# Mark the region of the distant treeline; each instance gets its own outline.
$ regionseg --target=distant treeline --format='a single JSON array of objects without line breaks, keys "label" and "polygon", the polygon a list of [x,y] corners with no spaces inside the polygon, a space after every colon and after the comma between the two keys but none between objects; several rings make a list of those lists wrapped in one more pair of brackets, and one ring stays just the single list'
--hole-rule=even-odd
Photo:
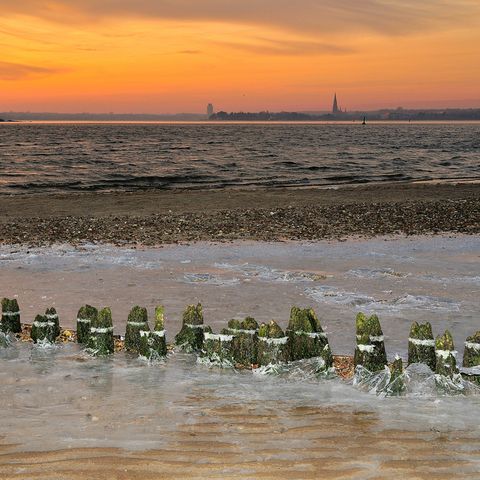
[{"label": "distant treeline", "polygon": [[210,116],[209,119],[213,121],[356,121],[365,119],[372,121],[389,120],[416,121],[467,120],[480,120],[480,109],[457,109],[435,110],[408,110],[400,108],[393,110],[384,110],[360,112],[344,112],[336,114],[329,113],[323,114],[314,114],[298,112],[270,112],[266,111],[258,112],[229,112],[221,111]]},{"label": "distant treeline", "polygon": [[[385,109],[374,111],[368,111],[342,112],[337,114],[317,112],[271,112],[267,111],[255,112],[230,112],[220,111],[210,116],[208,120],[217,121],[362,121],[364,117],[370,121],[392,120],[403,121],[457,121],[480,120],[480,109],[457,109],[413,110],[398,108],[396,109]],[[22,112],[0,112],[0,122],[15,121],[123,121],[127,122],[144,121],[198,121],[207,120],[207,116],[203,114],[188,113],[170,114],[125,114],[105,113],[101,114],[83,113]]]}]

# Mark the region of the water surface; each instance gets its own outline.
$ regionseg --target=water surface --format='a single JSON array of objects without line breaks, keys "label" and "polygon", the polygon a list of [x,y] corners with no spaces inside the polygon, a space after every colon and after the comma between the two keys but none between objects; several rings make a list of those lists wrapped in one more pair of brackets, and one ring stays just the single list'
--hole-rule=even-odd
[{"label": "water surface", "polygon": [[132,190],[151,188],[219,188],[275,186],[326,186],[378,182],[433,180],[480,179],[480,123],[387,124],[246,124],[22,124],[0,124],[0,193]]}]

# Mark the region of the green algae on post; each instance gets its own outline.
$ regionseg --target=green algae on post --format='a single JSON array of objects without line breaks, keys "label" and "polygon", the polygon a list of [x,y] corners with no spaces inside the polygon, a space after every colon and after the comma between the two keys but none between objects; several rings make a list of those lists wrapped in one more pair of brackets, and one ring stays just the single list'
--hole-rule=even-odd
[{"label": "green algae on post", "polygon": [[317,357],[321,357],[325,362],[325,367],[330,369],[333,365],[333,359],[327,337],[322,328],[320,322],[313,309],[301,309],[294,306],[291,310],[289,323],[286,332],[289,338],[290,357],[292,361]]},{"label": "green algae on post", "polygon": [[432,331],[431,323],[427,322],[421,324],[414,322],[411,327],[408,344],[408,364],[417,363],[422,363],[427,365],[433,371],[435,371],[436,367],[435,342]]},{"label": "green algae on post", "polygon": [[2,298],[2,308],[1,331],[5,333],[20,333],[22,330],[20,319],[20,311],[18,303],[16,299],[12,299]]},{"label": "green algae on post", "polygon": [[98,310],[94,307],[87,304],[79,309],[77,316],[77,342],[83,344],[87,344],[90,336],[91,323],[95,320],[98,314]]},{"label": "green algae on post", "polygon": [[442,336],[438,336],[435,341],[436,367],[435,371],[438,375],[442,375],[451,378],[459,372],[456,363],[456,353],[454,346],[453,338],[450,332],[447,329]]},{"label": "green algae on post", "polygon": [[200,358],[206,360],[210,363],[223,367],[233,367],[235,363],[233,345],[234,335],[230,334],[228,328],[223,329],[219,334],[214,334],[210,327],[206,327],[204,331],[204,338],[203,347],[200,353]]},{"label": "green algae on post", "polygon": [[463,358],[463,368],[461,372],[464,379],[468,380],[477,384],[480,385],[480,331],[477,331],[474,335],[467,337],[465,342],[465,346]]},{"label": "green algae on post", "polygon": [[401,358],[397,355],[394,360],[390,366],[390,374],[391,374],[389,383],[387,387],[388,393],[389,395],[396,396],[404,394],[406,390],[406,387],[403,375],[403,362]]},{"label": "green algae on post", "polygon": [[53,327],[53,332],[55,340],[58,336],[59,336],[61,332],[58,313],[54,307],[50,307],[52,308],[47,309],[45,313],[45,317],[51,322],[54,324]]},{"label": "green algae on post", "polygon": [[290,351],[288,343],[288,337],[284,335],[283,331],[275,321],[271,320],[268,324],[263,323],[260,327],[258,333],[258,365],[265,366],[272,364],[285,363],[290,360]]},{"label": "green algae on post", "polygon": [[229,321],[227,329],[225,329],[225,333],[234,336],[233,341],[233,353],[235,364],[245,367],[250,367],[258,363],[258,324],[255,319],[251,317],[248,317],[241,321],[234,319]]},{"label": "green algae on post", "polygon": [[114,353],[113,323],[111,309],[107,307],[101,310],[91,323],[90,334],[88,341],[87,348],[89,352],[96,356],[105,356]]},{"label": "green algae on post", "polygon": [[163,358],[167,355],[167,349],[165,329],[164,308],[163,306],[157,306],[155,310],[155,323],[153,331],[147,330],[140,330],[140,343],[139,354],[143,357],[149,360],[155,360]]},{"label": "green algae on post", "polygon": [[356,331],[357,345],[355,350],[354,359],[355,368],[360,365],[372,372],[376,372],[384,369],[387,364],[387,358],[384,343],[384,338],[379,319],[375,314],[369,317],[360,312],[356,318]]},{"label": "green algae on post", "polygon": [[467,337],[465,342],[465,346],[462,366],[468,368],[480,366],[480,331],[477,331],[474,335]]},{"label": "green algae on post", "polygon": [[55,322],[51,321],[46,315],[37,315],[32,325],[31,333],[31,337],[34,343],[42,343],[47,342],[52,344],[55,343],[56,336],[56,326]]},{"label": "green algae on post", "polygon": [[197,352],[202,349],[204,337],[204,330],[202,306],[200,303],[196,305],[189,305],[186,309],[183,315],[183,322],[181,331],[175,336],[175,344],[181,349],[188,353]]},{"label": "green algae on post", "polygon": [[125,349],[130,352],[139,353],[141,341],[141,332],[149,332],[150,328],[148,324],[148,318],[147,309],[143,307],[134,306],[129,313],[126,326],[125,341]]}]

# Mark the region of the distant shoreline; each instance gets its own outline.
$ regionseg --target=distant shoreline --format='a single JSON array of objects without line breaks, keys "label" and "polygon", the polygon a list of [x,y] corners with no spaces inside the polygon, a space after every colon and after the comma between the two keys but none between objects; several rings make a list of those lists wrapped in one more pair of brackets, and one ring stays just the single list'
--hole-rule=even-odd
[{"label": "distant shoreline", "polygon": [[404,235],[457,233],[480,235],[480,183],[455,184],[439,183],[363,185],[331,189],[289,188],[238,190],[154,190],[131,192],[13,195],[0,195],[0,244],[47,245],[57,243],[81,244],[87,242],[156,246],[180,242],[203,241],[259,240],[264,241],[343,239],[350,236],[370,237],[399,234]]},{"label": "distant shoreline", "polygon": [[[102,120],[98,119],[82,120],[60,119],[56,120],[48,119],[35,119],[27,120],[24,119],[20,120],[0,120],[0,124],[20,124],[24,125],[35,124],[115,124],[151,124],[153,125],[158,124],[173,125],[177,124],[194,125],[256,125],[325,125],[362,125],[362,119],[356,119],[349,120],[341,119],[313,120],[206,120],[208,119],[200,120]],[[390,125],[406,124],[417,125],[440,124],[476,124],[480,123],[480,118],[478,119],[455,119],[411,120],[367,119],[367,124],[378,125]]]},{"label": "distant shoreline", "polygon": [[33,121],[45,122],[49,121],[94,122],[217,122],[225,123],[234,122],[265,122],[269,123],[284,122],[304,123],[313,122],[361,122],[364,118],[367,122],[380,121],[384,122],[399,121],[407,122],[440,121],[480,121],[480,108],[437,108],[415,109],[398,107],[373,110],[337,111],[336,113],[329,111],[281,111],[273,112],[269,111],[249,112],[240,111],[234,112],[219,111],[210,115],[203,113],[152,114],[146,113],[93,113],[22,112],[0,112],[0,118],[26,122]]}]

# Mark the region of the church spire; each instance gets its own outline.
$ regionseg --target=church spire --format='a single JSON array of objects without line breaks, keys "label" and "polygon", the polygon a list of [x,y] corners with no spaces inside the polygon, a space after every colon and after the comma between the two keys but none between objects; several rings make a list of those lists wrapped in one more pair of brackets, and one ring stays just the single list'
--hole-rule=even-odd
[{"label": "church spire", "polygon": [[334,99],[333,104],[332,113],[335,114],[339,113],[340,111],[338,107],[336,92],[334,95]]}]

